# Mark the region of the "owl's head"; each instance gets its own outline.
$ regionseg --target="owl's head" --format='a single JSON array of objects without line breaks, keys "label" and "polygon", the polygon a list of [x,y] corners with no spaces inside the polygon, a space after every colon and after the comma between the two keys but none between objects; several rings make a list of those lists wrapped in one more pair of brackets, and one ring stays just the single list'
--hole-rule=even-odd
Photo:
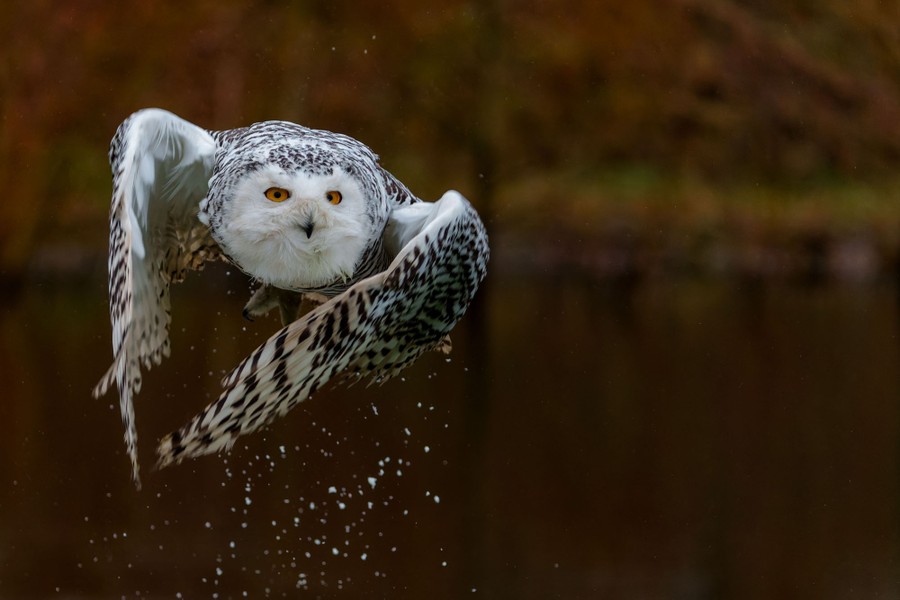
[{"label": "owl's head", "polygon": [[374,207],[383,203],[380,198],[373,198],[373,190],[364,184],[355,165],[337,159],[321,147],[306,145],[271,149],[266,158],[242,169],[242,174],[229,184],[212,224],[203,205],[200,217],[210,225],[214,236],[225,251],[243,270],[265,283],[284,288],[313,288],[352,278],[361,257],[374,238],[381,236],[386,216],[382,218]]}]

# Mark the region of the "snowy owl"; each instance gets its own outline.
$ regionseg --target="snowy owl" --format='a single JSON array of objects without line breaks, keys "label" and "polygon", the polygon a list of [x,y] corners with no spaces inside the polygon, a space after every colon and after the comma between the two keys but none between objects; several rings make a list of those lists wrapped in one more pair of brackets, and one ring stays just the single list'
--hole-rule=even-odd
[{"label": "snowy owl", "polygon": [[[185,425],[162,439],[157,450],[159,467],[230,448],[238,436],[257,430],[294,407],[335,376],[390,378],[430,349],[449,351],[448,333],[463,314],[485,274],[489,252],[485,228],[467,199],[451,190],[435,202],[422,202],[381,166],[370,148],[351,137],[274,120],[225,131],[207,131],[161,109],[144,109],[132,115],[118,127],[110,146],[113,187],[110,216],[109,289],[114,362],[92,392],[99,397],[115,382],[118,388],[126,443],[135,483],[140,486],[133,398],[141,388],[141,366],[148,369],[169,354],[170,285],[214,258],[229,261],[261,284],[244,309],[244,317],[258,316],[278,306],[284,326],[225,377],[221,395]],[[300,298],[315,298],[322,303],[298,318]]]}]

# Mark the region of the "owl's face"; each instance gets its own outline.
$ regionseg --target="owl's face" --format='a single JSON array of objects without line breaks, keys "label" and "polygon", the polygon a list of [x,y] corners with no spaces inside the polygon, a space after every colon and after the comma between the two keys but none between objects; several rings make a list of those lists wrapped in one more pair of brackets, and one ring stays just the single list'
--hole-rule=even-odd
[{"label": "owl's face", "polygon": [[276,164],[268,164],[250,173],[235,184],[228,201],[223,203],[216,236],[229,255],[243,270],[267,284],[282,288],[313,288],[351,277],[355,267],[371,239],[374,226],[366,212],[367,200],[357,180],[337,165],[328,172],[286,171]]}]

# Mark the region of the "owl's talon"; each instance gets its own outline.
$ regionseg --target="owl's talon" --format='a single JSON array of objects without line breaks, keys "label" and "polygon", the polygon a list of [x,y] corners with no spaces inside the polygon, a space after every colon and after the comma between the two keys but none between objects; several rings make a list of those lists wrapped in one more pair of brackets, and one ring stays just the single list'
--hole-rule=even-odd
[{"label": "owl's talon", "polygon": [[278,305],[278,300],[275,288],[265,285],[261,285],[253,294],[243,309],[242,313],[245,318],[251,321],[255,318],[263,316]]}]

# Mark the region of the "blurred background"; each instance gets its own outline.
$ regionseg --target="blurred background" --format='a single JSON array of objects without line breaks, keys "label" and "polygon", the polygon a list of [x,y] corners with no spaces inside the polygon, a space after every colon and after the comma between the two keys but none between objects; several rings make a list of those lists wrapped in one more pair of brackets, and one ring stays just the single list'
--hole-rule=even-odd
[{"label": "blurred background", "polygon": [[[900,596],[900,358],[897,278],[900,267],[900,1],[675,0],[420,2],[222,1],[113,3],[100,0],[9,0],[0,14],[0,182],[7,191],[0,205],[0,579],[2,598],[237,597],[508,598],[887,598]],[[173,292],[173,357],[147,375],[136,406],[146,487],[137,493],[129,481],[115,397],[92,400],[90,389],[111,361],[105,280],[110,179],[106,153],[115,128],[131,111],[152,106],[163,107],[205,128],[226,129],[275,118],[346,133],[372,146],[386,167],[425,200],[456,188],[473,201],[491,232],[492,259],[485,287],[456,331],[451,361],[429,356],[382,388],[327,388],[261,435],[240,442],[228,458],[208,458],[158,473],[149,469],[155,441],[217,396],[219,378],[279,326],[274,318],[247,324],[239,315],[251,287],[244,276],[225,265],[213,265]]]}]

